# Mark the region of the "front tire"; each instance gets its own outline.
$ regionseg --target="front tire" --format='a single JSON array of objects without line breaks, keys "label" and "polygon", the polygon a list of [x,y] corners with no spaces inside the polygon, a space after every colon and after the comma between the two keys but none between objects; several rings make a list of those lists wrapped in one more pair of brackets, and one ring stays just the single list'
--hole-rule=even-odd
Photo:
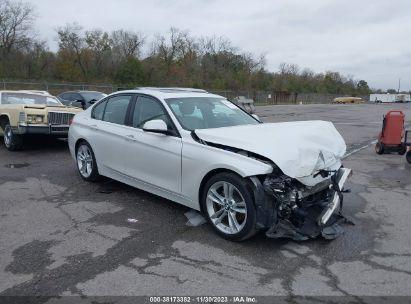
[{"label": "front tire", "polygon": [[4,133],[4,143],[6,148],[10,151],[17,151],[22,149],[23,145],[23,140],[22,135],[16,134],[13,131],[12,127],[9,124],[5,126]]},{"label": "front tire", "polygon": [[237,175],[232,173],[219,173],[208,180],[204,187],[201,203],[203,210],[208,221],[219,235],[226,239],[233,241],[242,241],[251,237],[257,232],[256,225],[256,212],[252,193],[248,189],[245,180]]},{"label": "front tire", "polygon": [[78,146],[76,152],[77,167],[81,177],[85,180],[93,182],[98,180],[100,176],[98,170],[97,164],[94,153],[90,145],[86,141],[82,141]]}]

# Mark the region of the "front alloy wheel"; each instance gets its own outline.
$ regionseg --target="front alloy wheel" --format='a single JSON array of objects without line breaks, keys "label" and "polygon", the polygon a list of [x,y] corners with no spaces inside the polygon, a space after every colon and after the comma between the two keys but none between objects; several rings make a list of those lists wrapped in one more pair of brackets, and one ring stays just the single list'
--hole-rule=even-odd
[{"label": "front alloy wheel", "polygon": [[244,240],[254,235],[256,231],[255,226],[256,219],[253,198],[247,187],[244,179],[232,173],[219,173],[208,181],[205,186],[202,202],[203,209],[209,221],[218,234],[227,239],[238,241]]},{"label": "front alloy wheel", "polygon": [[207,203],[207,211],[214,226],[225,234],[234,234],[240,232],[243,228],[246,222],[247,216],[247,208],[243,197],[237,188],[229,182],[223,181],[218,181],[209,188],[206,201]]}]

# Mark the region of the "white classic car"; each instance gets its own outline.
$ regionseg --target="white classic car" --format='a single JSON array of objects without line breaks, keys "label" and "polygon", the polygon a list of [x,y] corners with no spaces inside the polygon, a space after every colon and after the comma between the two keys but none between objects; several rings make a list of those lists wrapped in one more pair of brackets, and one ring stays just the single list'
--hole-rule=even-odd
[{"label": "white classic car", "polygon": [[111,178],[171,200],[202,212],[218,234],[228,239],[238,241],[245,240],[261,230],[269,237],[277,238],[284,237],[300,240],[322,236],[331,240],[343,231],[338,224],[345,219],[341,212],[343,187],[352,170],[341,167],[341,159],[346,150],[345,142],[332,123],[321,121],[289,122],[285,123],[263,123],[223,97],[196,89],[168,88],[138,88],[134,90],[116,92],[101,100],[85,111],[76,115],[69,131],[69,145],[72,156],[76,160],[81,177],[88,181],[94,181],[101,175]]}]

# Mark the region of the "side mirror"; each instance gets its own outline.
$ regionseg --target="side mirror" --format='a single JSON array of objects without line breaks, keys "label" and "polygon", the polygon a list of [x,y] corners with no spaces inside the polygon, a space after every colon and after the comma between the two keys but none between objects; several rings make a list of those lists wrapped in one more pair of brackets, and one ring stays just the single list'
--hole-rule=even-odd
[{"label": "side mirror", "polygon": [[261,121],[258,115],[254,114],[251,115],[258,121],[261,122]]},{"label": "side mirror", "polygon": [[143,131],[156,133],[165,134],[169,134],[169,131],[167,126],[165,122],[162,120],[156,119],[158,120],[151,120],[144,123],[143,127]]}]

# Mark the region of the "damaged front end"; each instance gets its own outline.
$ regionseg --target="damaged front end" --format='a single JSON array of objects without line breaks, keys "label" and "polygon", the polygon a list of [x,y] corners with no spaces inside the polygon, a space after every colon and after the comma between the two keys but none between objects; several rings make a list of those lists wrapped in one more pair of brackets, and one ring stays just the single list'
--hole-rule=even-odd
[{"label": "damaged front end", "polygon": [[343,229],[339,224],[343,222],[353,223],[346,219],[342,214],[343,199],[344,185],[347,180],[352,173],[351,169],[341,167],[336,171],[328,171],[322,170],[318,172],[325,180],[311,187],[305,186],[300,182],[283,174],[273,173],[269,175],[252,180],[255,187],[255,197],[261,199],[256,199],[257,211],[257,221],[259,221],[261,227],[268,228],[266,235],[271,238],[289,238],[299,241],[317,237],[321,235],[326,239],[333,239],[342,234]]}]

